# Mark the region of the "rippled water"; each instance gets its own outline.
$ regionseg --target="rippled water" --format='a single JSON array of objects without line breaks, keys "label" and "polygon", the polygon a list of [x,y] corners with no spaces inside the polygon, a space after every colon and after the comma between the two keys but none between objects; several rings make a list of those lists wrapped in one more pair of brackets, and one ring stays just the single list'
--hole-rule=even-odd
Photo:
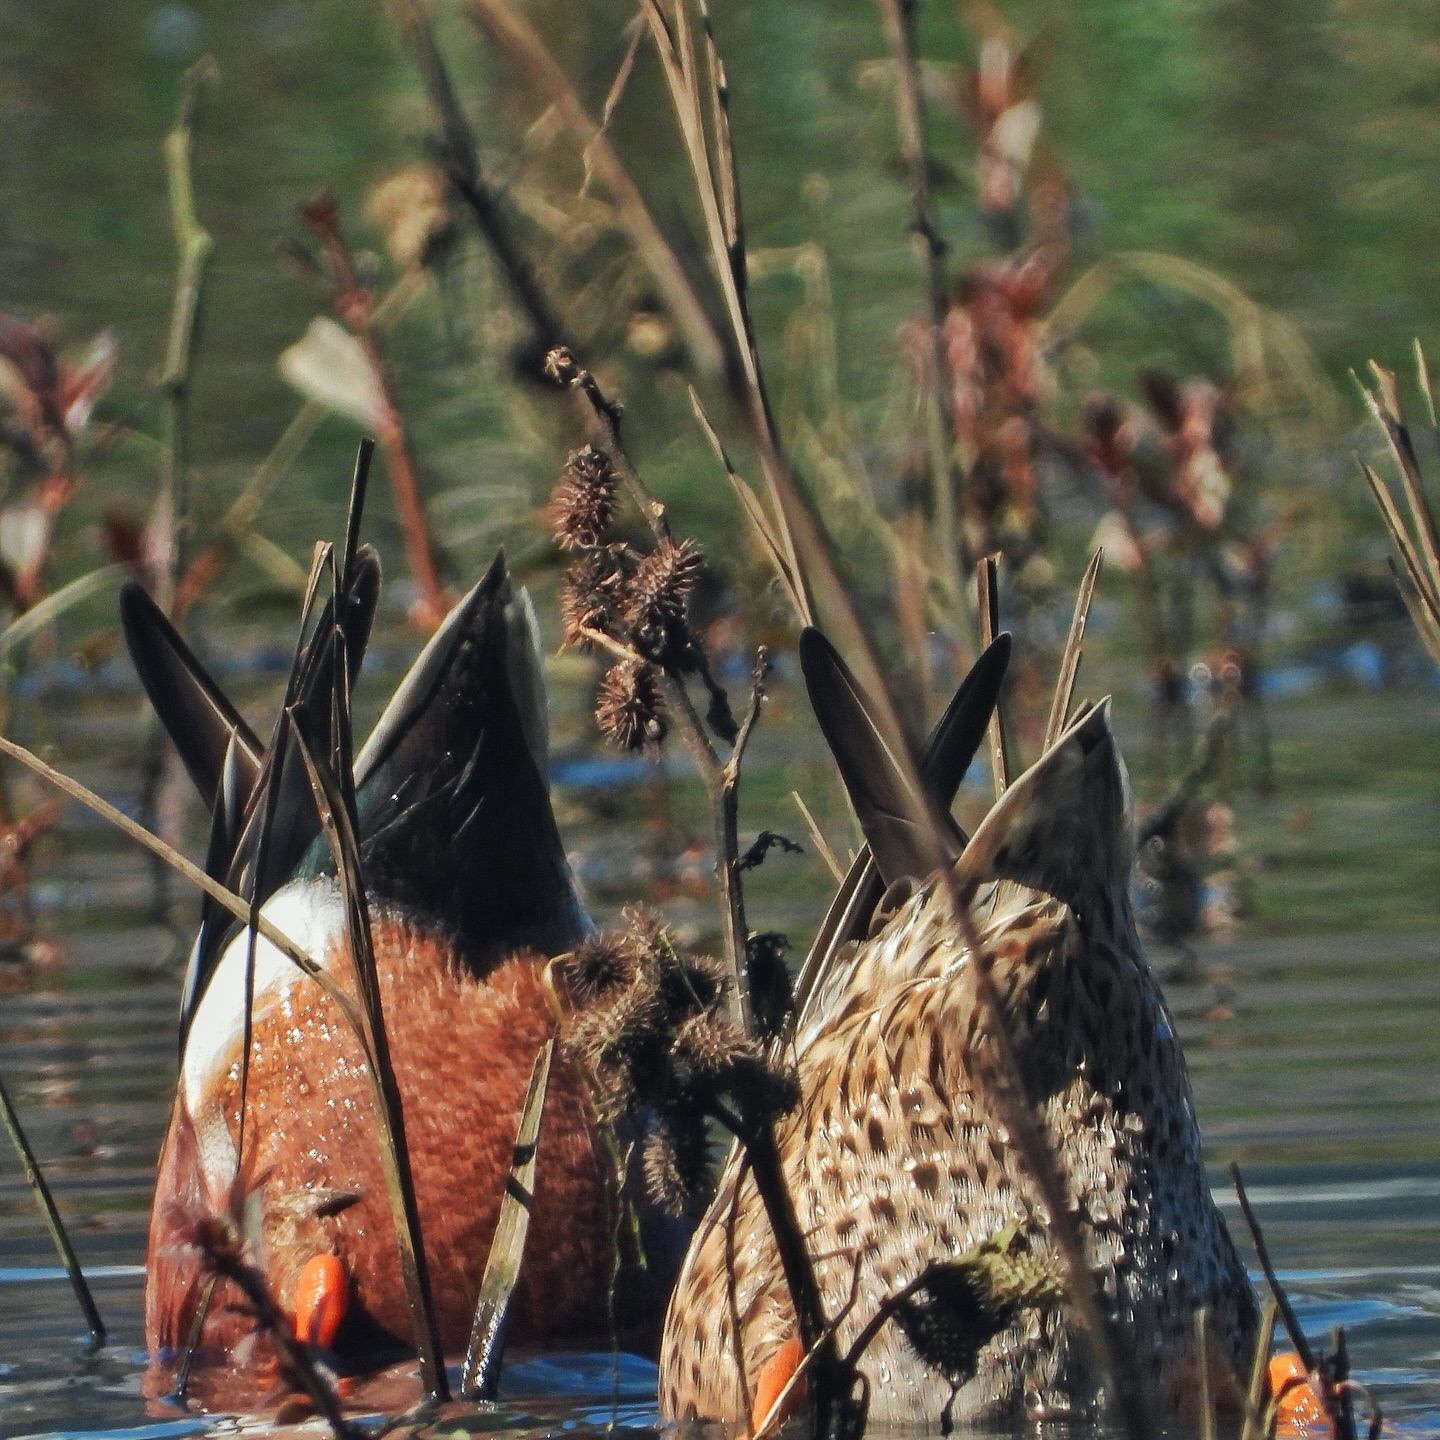
[{"label": "rippled water", "polygon": [[[1307,1331],[1320,1338],[1336,1323],[1346,1327],[1357,1373],[1405,1434],[1440,1435],[1440,933],[1329,935],[1243,939],[1202,950],[1198,977],[1169,990],[1189,1055],[1217,1185],[1234,1225],[1241,1226],[1220,1166],[1239,1159],[1272,1250]],[[167,932],[137,923],[149,890],[145,863],[73,806],[64,819],[64,851],[41,858],[32,890],[43,923],[68,946],[69,964],[60,972],[23,976],[12,963],[0,1005],[0,1067],[46,1166],[112,1335],[104,1349],[92,1350],[23,1179],[7,1150],[0,1158],[0,1434],[159,1437],[217,1424],[148,1405],[141,1397],[143,1244],[153,1169],[173,1084],[176,979]],[[510,1369],[505,1400],[494,1411],[446,1414],[437,1432],[653,1425],[654,1370],[644,1361],[593,1356],[527,1361]],[[44,733],[66,765],[103,793],[125,802],[133,793],[133,757],[140,733],[138,699],[119,678],[118,690],[46,696]],[[797,935],[824,898],[817,881],[789,919]],[[575,799],[562,785],[558,797],[563,812]]]}]

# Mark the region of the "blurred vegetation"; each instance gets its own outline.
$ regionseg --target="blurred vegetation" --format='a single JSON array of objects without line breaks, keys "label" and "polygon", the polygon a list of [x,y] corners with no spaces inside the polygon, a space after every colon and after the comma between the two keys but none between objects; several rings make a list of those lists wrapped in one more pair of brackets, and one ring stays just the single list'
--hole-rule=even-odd
[{"label": "blurred vegetation", "polygon": [[[1391,672],[1425,680],[1399,616],[1368,617],[1348,601],[1347,576],[1384,576],[1382,532],[1349,454],[1375,448],[1345,373],[1371,356],[1403,367],[1413,335],[1440,335],[1427,184],[1440,164],[1440,12],[1421,2],[1116,0],[1086,7],[1013,0],[999,10],[935,3],[920,10],[936,211],[955,272],[998,251],[976,198],[976,138],[956,101],[957,67],[976,63],[981,37],[1008,26],[1043,114],[1041,160],[1068,186],[1067,255],[1048,298],[1084,309],[1073,342],[1058,356],[1045,421],[1075,438],[1090,391],[1139,398],[1142,372],[1208,377],[1235,399],[1237,333],[1251,312],[1150,267],[1094,271],[1122,253],[1145,252],[1200,266],[1290,324],[1316,355],[1326,384],[1244,412],[1231,455],[1249,534],[1286,512],[1267,603],[1270,660],[1364,686],[1334,655],[1370,640]],[[379,0],[267,0],[253,4],[2,0],[0,4],[0,268],[0,308],[42,324],[63,355],[107,327],[118,340],[119,369],[91,424],[96,447],[78,494],[60,516],[49,583],[57,586],[104,559],[100,521],[118,507],[139,522],[155,501],[164,404],[156,385],[171,308],[175,261],[161,150],[185,66],[209,52],[221,76],[203,97],[192,157],[198,215],[215,240],[190,399],[191,545],[203,544],[303,402],[276,365],[332,300],[294,257],[307,243],[297,206],[332,189],[361,281],[383,295],[400,273],[368,204],[378,183],[427,153],[430,112],[398,33]],[[902,330],[921,308],[880,11],[857,0],[762,5],[715,0],[713,16],[726,59],[753,274],[752,305],[782,427],[806,419],[874,478],[877,510],[894,515],[910,394]],[[627,435],[652,487],[752,603],[767,581],[729,487],[694,428],[675,340],[616,236],[587,222],[580,157],[453,2],[434,5],[438,34],[489,172],[504,183],[541,271],[589,342],[587,360],[627,407]],[[465,584],[503,541],[523,574],[554,568],[539,513],[574,431],[569,412],[533,381],[527,334],[488,255],[463,218],[384,344],[446,582]],[[1318,884],[1313,915],[1364,921],[1364,895],[1433,861],[1428,755],[1369,746],[1363,773],[1327,757],[1355,751],[1350,721],[1307,739],[1279,725],[1274,758],[1286,805],[1301,791],[1409,795],[1416,823],[1343,886]],[[645,42],[610,128],[661,227],[682,256],[699,255],[699,220],[659,68]],[[257,528],[303,568],[313,538],[335,532],[358,425],[331,415],[265,502]],[[626,54],[624,3],[523,6],[597,117]],[[1254,880],[1255,913],[1291,921],[1308,903],[1295,854],[1323,874],[1331,812],[1317,799],[1314,826],[1289,828],[1278,810],[1244,802],[1245,849],[1281,857]],[[1143,641],[1124,576],[1107,574],[1088,665],[1138,711]],[[1045,478],[1055,519],[1053,600],[1060,605],[1105,502],[1101,484],[1062,467]],[[243,556],[227,567],[197,621],[253,619],[262,599],[290,615],[294,600]],[[374,487],[370,524],[392,578],[405,574],[389,491]],[[891,586],[877,534],[856,522],[842,535],[881,594]],[[747,795],[756,817],[789,792],[760,762]],[[1206,598],[1183,663],[1202,655],[1216,628]],[[1070,286],[1088,274],[1097,288],[1077,299]],[[1161,777],[1136,763],[1155,794]]]}]

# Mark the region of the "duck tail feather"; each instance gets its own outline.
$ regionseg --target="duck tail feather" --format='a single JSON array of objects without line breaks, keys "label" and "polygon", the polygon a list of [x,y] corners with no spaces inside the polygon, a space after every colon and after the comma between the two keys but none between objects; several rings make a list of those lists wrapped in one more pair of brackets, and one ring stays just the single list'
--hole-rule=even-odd
[{"label": "duck tail feather", "polygon": [[549,769],[548,698],[543,649],[537,615],[528,590],[521,588],[505,606],[507,670],[511,693],[519,713],[527,743],[539,774],[548,781]]},{"label": "duck tail feather", "polygon": [[899,737],[888,737],[873,713],[873,705],[834,647],[818,630],[808,626],[800,636],[800,660],[811,702],[882,878],[887,885],[900,877],[929,875],[939,859],[951,864],[961,851],[953,828],[914,786],[915,766],[905,764],[895,748],[905,742]]},{"label": "duck tail feather", "polygon": [[263,762],[263,746],[161,609],[137,582],[124,585],[119,601],[122,630],[137,673],[157,715],[175,745],[188,774],[207,805],[213,805],[227,751],[233,736],[239,743],[239,761],[246,787],[253,788]]},{"label": "duck tail feather", "polygon": [[545,692],[533,608],[512,586],[502,553],[478,585],[459,603],[411,669],[356,764],[362,852],[368,882],[377,895],[450,930],[471,965],[479,970],[525,944],[554,955],[591,931],[590,922],[579,899],[552,812],[546,775]]},{"label": "duck tail feather", "polygon": [[1009,787],[975,832],[959,862],[960,873],[967,880],[1009,879],[1053,895],[1082,915],[1088,912],[1099,890],[1125,892],[1133,859],[1133,817],[1128,776],[1113,733],[1110,700],[1086,708],[1044,756]]},{"label": "duck tail feather", "polygon": [[[938,810],[947,812],[983,740],[1012,655],[1012,636],[1004,631],[986,649],[962,681],[927,740],[920,760],[920,773]],[[810,996],[815,993],[839,949],[852,940],[862,937],[886,886],[867,847],[854,861],[825,917],[798,980],[795,992],[796,1010],[803,1014]],[[956,832],[962,846],[966,839],[957,826]]]}]

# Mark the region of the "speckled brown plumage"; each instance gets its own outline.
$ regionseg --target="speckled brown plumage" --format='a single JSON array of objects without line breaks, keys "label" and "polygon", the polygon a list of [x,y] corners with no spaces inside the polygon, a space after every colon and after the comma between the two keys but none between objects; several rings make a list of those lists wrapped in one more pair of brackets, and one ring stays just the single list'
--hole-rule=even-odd
[{"label": "speckled brown plumage", "polygon": [[[1208,1191],[1188,1076],[1168,1010],[1135,936],[1124,885],[1129,853],[1126,782],[1103,709],[1082,723],[1001,802],[961,858],[961,874],[992,877],[978,892],[973,911],[989,952],[1028,1092],[1060,1163],[1100,1295],[1130,1353],[1124,1358],[1163,1402],[1194,1377],[1193,1310],[1208,1305],[1219,1350],[1235,1363],[1244,1358],[1256,1318],[1249,1283]],[[936,1262],[951,1261],[1008,1226],[1018,1225],[1038,1250],[1048,1245],[1032,1186],[990,1106],[983,1078],[994,1047],[980,1025],[973,969],[942,892],[932,883],[902,905],[873,937],[840,957],[794,1039],[803,1104],[777,1128],[787,1176],[831,1316],[857,1297],[838,1331],[843,1351],[881,1303]],[[789,1299],[755,1187],[732,1163],[693,1243],[669,1311],[662,1359],[661,1410],[669,1418],[744,1418],[762,1366],[795,1329]],[[955,1419],[1058,1415],[1094,1408],[1097,1384],[1059,1306],[1028,1310],[981,1349],[978,1373],[958,1390],[922,1360],[895,1322],[887,1323],[863,1359],[873,1421],[934,1427],[948,1408]],[[1032,874],[1049,866],[1070,902],[998,875]],[[1046,847],[1057,831],[1062,846],[1057,863]]]}]

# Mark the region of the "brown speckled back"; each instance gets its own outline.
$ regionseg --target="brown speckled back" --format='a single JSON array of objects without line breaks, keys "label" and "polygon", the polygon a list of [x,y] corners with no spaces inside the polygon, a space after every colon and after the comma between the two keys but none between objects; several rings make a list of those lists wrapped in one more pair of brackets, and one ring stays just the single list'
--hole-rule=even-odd
[{"label": "brown speckled back", "polygon": [[[1236,1365],[1245,1361],[1256,1315],[1248,1280],[1208,1191],[1187,1071],[1163,997],[1139,947],[1123,886],[1128,864],[1128,806],[1123,772],[1103,708],[1077,726],[993,811],[960,862],[961,873],[1024,876],[985,883],[975,899],[975,916],[993,963],[1026,1087],[1058,1158],[1103,1303],[1130,1349],[1127,1360],[1161,1401],[1175,1398],[1194,1375],[1193,1311],[1207,1305],[1216,1348]],[[937,1262],[952,1261],[1012,1224],[1045,1245],[1039,1200],[989,1103],[983,1077],[994,1047],[979,1026],[972,965],[949,915],[948,899],[932,885],[913,897],[874,938],[838,960],[795,1038],[802,1104],[778,1129],[787,1175],[831,1316],[856,1301],[838,1330],[842,1352],[884,1300]],[[672,1417],[746,1418],[758,1373],[795,1325],[755,1187],[732,1164],[696,1238],[672,1301],[662,1359],[661,1410]],[[863,1359],[873,1421],[934,1427],[949,1406],[954,1420],[1066,1414],[1095,1407],[1097,1383],[1058,1306],[1026,1313],[983,1347],[977,1375],[952,1396],[950,1381],[920,1358],[895,1322],[887,1323]],[[1062,806],[1063,854],[1055,865],[1047,847],[1046,825]],[[1032,883],[1046,879],[1064,899]]]}]

